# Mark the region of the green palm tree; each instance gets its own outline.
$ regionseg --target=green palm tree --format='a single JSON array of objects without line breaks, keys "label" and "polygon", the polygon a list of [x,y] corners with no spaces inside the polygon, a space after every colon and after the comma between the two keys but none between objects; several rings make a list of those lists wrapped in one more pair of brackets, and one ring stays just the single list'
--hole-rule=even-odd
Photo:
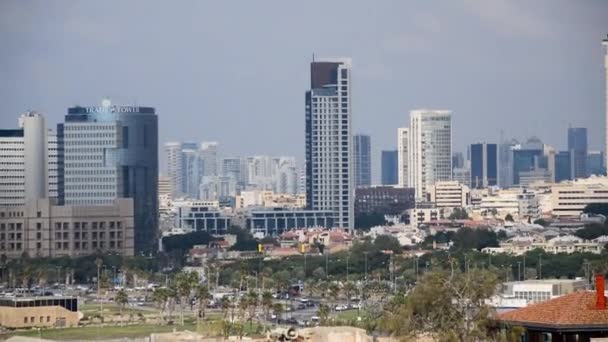
[{"label": "green palm tree", "polygon": [[200,318],[205,319],[205,314],[206,308],[208,304],[210,296],[210,294],[208,286],[204,285],[199,285],[196,292],[197,292],[198,303],[199,307],[199,311],[197,317]]},{"label": "green palm tree", "polygon": [[125,290],[121,288],[116,294],[114,300],[117,305],[118,303],[121,320],[121,326],[122,324],[122,311],[127,303],[128,303],[128,296]]},{"label": "green palm tree", "polygon": [[160,312],[160,319],[164,321],[166,320],[163,314],[167,306],[169,298],[169,290],[166,288],[158,288],[154,290],[152,297],[154,302],[159,306]]},{"label": "green palm tree", "polygon": [[272,294],[268,291],[265,291],[262,295],[261,304],[264,309],[264,313],[265,317],[268,317],[269,313],[272,308],[273,302]]},{"label": "green palm tree", "polygon": [[253,319],[255,315],[257,309],[258,303],[258,293],[254,291],[250,291],[247,296],[248,305],[249,311],[249,317],[248,319],[250,323],[250,327],[254,326],[253,325]]},{"label": "green palm tree", "polygon": [[180,317],[181,325],[184,326],[184,302],[190,302],[192,296],[192,291],[195,287],[198,282],[198,275],[193,272],[179,272],[175,278],[176,295],[180,305]]},{"label": "green palm tree", "polygon": [[320,304],[317,312],[317,316],[319,316],[319,318],[322,324],[326,324],[327,323],[330,311],[330,307],[325,304]]}]

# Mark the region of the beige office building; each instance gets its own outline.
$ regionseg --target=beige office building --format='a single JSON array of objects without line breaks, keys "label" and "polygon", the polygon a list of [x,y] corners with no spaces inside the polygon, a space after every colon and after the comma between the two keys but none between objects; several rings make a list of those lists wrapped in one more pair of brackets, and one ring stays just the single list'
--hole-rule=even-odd
[{"label": "beige office building", "polygon": [[0,255],[5,255],[10,258],[21,258],[26,252],[29,257],[51,257],[68,256],[75,257],[99,253],[112,253],[129,256],[134,255],[134,235],[133,200],[129,198],[116,199],[111,205],[87,206],[70,205],[62,206],[55,205],[50,199],[41,199],[30,202],[24,206],[10,207],[0,207]]}]

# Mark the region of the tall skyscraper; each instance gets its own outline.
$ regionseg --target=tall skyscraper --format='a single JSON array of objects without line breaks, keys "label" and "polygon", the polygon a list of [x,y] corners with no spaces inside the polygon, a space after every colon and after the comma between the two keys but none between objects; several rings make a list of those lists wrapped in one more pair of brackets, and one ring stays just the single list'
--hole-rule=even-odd
[{"label": "tall skyscraper", "polygon": [[335,212],[334,222],[337,226],[347,229],[354,229],[354,187],[352,155],[352,130],[351,85],[351,59],[328,59],[320,61],[313,61],[310,66],[311,76],[311,85],[305,96],[305,126],[306,188],[307,206],[314,210],[331,210]]},{"label": "tall skyscraper", "polygon": [[568,150],[572,156],[573,160],[573,167],[574,171],[573,178],[583,178],[587,177],[586,161],[588,148],[587,143],[587,129],[582,127],[568,127]]},{"label": "tall skyscraper", "polygon": [[222,168],[221,175],[225,177],[234,177],[239,185],[244,188],[248,181],[248,167],[246,158],[238,157],[226,157],[222,159]]},{"label": "tall skyscraper", "polygon": [[371,186],[371,137],[368,135],[359,134],[353,137],[353,147],[355,186],[360,187]]},{"label": "tall skyscraper", "polygon": [[218,161],[218,150],[219,142],[201,142],[201,155],[203,170],[203,176],[216,176],[219,174]]},{"label": "tall skyscraper", "polygon": [[460,169],[465,167],[465,160],[464,156],[462,152],[453,152],[452,155],[452,168],[454,169],[458,168]]},{"label": "tall skyscraper", "polygon": [[556,154],[555,159],[555,181],[560,182],[565,180],[569,180],[573,179],[574,169],[573,170],[574,163],[573,158],[572,151],[561,151]]},{"label": "tall skyscraper", "polygon": [[496,186],[498,183],[498,149],[496,144],[478,143],[470,145],[471,161],[471,178],[470,183],[472,188],[484,188],[490,186]]},{"label": "tall skyscraper", "polygon": [[515,140],[505,140],[503,138],[499,146],[499,186],[504,189],[508,188],[512,186],[514,177],[513,174],[513,150],[519,143]]},{"label": "tall skyscraper", "polygon": [[398,184],[398,150],[392,150],[386,151],[381,151],[381,181],[382,185],[394,185]]},{"label": "tall skyscraper", "polygon": [[606,172],[604,164],[604,153],[601,151],[588,151],[587,160],[587,168],[588,174],[593,175],[604,175]]},{"label": "tall skyscraper", "polygon": [[115,106],[106,98],[99,107],[75,107],[69,108],[62,128],[65,148],[64,161],[65,203],[69,205],[108,205],[113,203],[115,198],[133,198],[134,206],[134,241],[136,252],[150,251],[154,249],[158,223],[158,123],[155,109],[150,107]]},{"label": "tall skyscraper", "polygon": [[452,179],[452,153],[451,130],[451,111],[443,110],[434,110],[422,109],[410,111],[409,141],[408,166],[408,184],[402,184],[405,186],[414,187],[417,198],[425,197],[428,187],[433,185],[439,181],[448,181]]},{"label": "tall skyscraper", "polygon": [[398,128],[398,140],[397,144],[398,148],[397,152],[398,172],[398,185],[401,187],[411,187],[409,175],[410,169],[409,162],[410,164],[410,141],[409,128]]},{"label": "tall skyscraper", "polygon": [[165,150],[167,162],[167,176],[170,180],[172,192],[171,194],[174,198],[182,195],[182,190],[184,186],[183,177],[184,172],[183,169],[183,163],[182,144],[178,142],[169,142],[165,144]]},{"label": "tall skyscraper", "polygon": [[605,168],[608,169],[608,154],[608,38],[605,38],[602,42],[604,49],[604,53],[605,81],[605,96],[606,94],[605,103],[605,134],[604,163]]},{"label": "tall skyscraper", "polygon": [[31,201],[49,197],[62,203],[59,174],[62,167],[60,160],[61,152],[58,136],[55,132],[46,129],[44,116],[35,112],[27,112],[19,118],[19,129],[0,129],[0,206],[22,206]]},{"label": "tall skyscraper", "polygon": [[199,199],[199,189],[202,177],[202,162],[199,151],[195,143],[193,145],[183,144],[181,152],[182,154],[183,186],[182,192],[189,198],[194,199]]}]

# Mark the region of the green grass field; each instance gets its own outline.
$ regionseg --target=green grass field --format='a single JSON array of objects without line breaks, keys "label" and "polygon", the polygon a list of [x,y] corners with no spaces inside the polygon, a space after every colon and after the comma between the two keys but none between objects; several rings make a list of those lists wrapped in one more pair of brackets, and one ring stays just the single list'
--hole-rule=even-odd
[{"label": "green grass field", "polygon": [[[197,331],[205,336],[217,336],[221,335],[221,322],[218,320],[208,320],[200,324],[198,328],[196,323],[189,320],[182,326],[178,324],[172,325],[166,325],[144,324],[120,326],[109,326],[99,327],[93,326],[73,328],[58,329],[30,330],[4,334],[0,334],[0,341],[13,336],[17,336],[40,337],[46,339],[61,341],[66,341],[87,340],[92,341],[100,339],[110,339],[127,338],[146,337],[153,333],[161,333],[186,330],[191,331]],[[249,334],[253,333],[257,330],[258,326],[255,322],[252,328],[248,323],[244,327],[245,334]]]}]

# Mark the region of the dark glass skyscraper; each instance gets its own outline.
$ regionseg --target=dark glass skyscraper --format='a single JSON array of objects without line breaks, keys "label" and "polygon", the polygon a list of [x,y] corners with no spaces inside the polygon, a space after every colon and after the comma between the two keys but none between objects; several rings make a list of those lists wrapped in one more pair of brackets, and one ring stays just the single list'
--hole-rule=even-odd
[{"label": "dark glass skyscraper", "polygon": [[471,188],[482,188],[490,186],[496,186],[498,183],[498,151],[497,144],[478,143],[470,145],[471,163]]},{"label": "dark glass skyscraper", "polygon": [[158,123],[154,107],[132,107],[114,106],[108,100],[104,100],[101,107],[69,107],[63,126],[64,162],[64,195],[66,204],[101,205],[110,203],[116,198],[133,198],[134,206],[134,240],[136,252],[148,252],[154,250],[158,227]]},{"label": "dark glass skyscraper", "polygon": [[561,151],[555,155],[555,181],[558,182],[566,180],[571,180],[573,177],[573,160],[572,156],[571,151]]},{"label": "dark glass skyscraper", "polygon": [[588,176],[587,171],[586,165],[587,153],[588,146],[587,145],[587,129],[582,127],[569,127],[568,130],[568,149],[572,156],[574,165],[573,166],[574,171],[573,178],[584,178]]},{"label": "dark glass skyscraper", "polygon": [[371,185],[371,136],[359,134],[353,137],[353,149],[354,165],[355,187],[365,187]]},{"label": "dark glass skyscraper", "polygon": [[392,150],[386,151],[381,151],[381,181],[382,185],[394,185],[398,184],[398,150]]}]

